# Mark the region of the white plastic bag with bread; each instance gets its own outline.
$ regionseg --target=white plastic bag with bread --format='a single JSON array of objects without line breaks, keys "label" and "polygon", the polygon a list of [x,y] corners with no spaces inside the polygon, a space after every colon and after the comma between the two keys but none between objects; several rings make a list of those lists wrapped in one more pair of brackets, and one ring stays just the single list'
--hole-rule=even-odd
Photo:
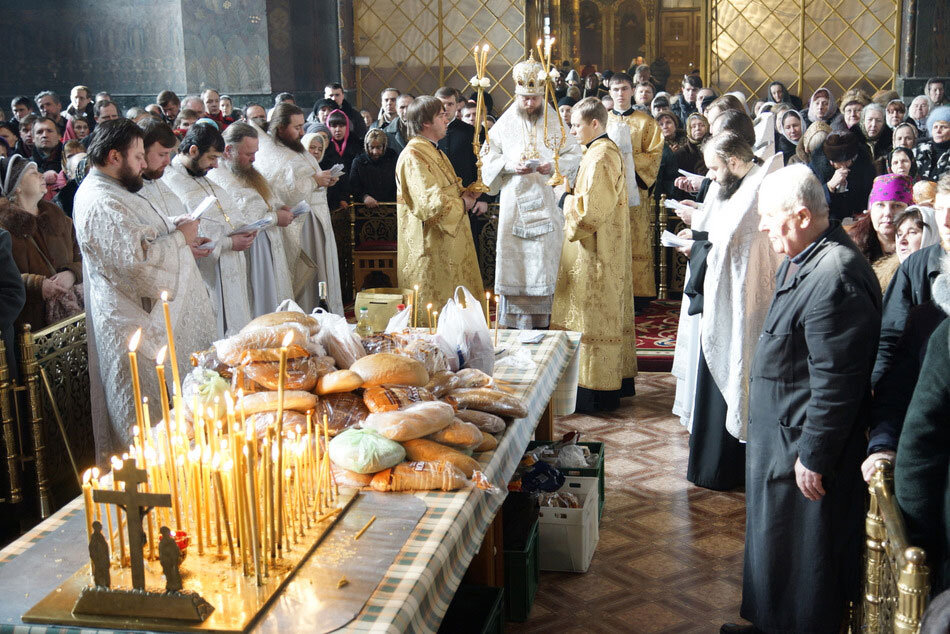
[{"label": "white plastic bag with bread", "polygon": [[358,359],[365,355],[360,337],[352,330],[344,317],[317,308],[311,315],[320,325],[320,331],[316,339],[325,349],[327,354],[335,359],[337,366],[341,369],[348,369]]},{"label": "white plastic bag with bread", "polygon": [[482,433],[477,426],[471,423],[455,418],[451,424],[444,428],[432,434],[429,434],[426,438],[454,448],[465,450],[475,450],[483,441]]},{"label": "white plastic bag with bread", "polygon": [[462,368],[477,368],[489,375],[493,374],[494,356],[494,348],[482,304],[466,287],[460,286],[456,288],[454,296],[448,300],[438,318],[438,333],[448,344],[454,348],[460,357]]},{"label": "white plastic bag with bread", "polygon": [[444,460],[450,462],[460,469],[468,477],[481,468],[480,462],[460,451],[434,441],[423,438],[402,442],[409,460],[430,461]]},{"label": "white plastic bag with bread", "polygon": [[370,486],[375,490],[384,492],[391,491],[415,491],[434,490],[451,491],[466,487],[479,489],[491,494],[498,494],[502,491],[494,486],[482,472],[475,472],[469,480],[456,466],[444,461],[415,461],[402,463],[373,475]]},{"label": "white plastic bag with bread", "polygon": [[363,428],[374,429],[387,438],[400,442],[421,438],[444,428],[451,424],[454,418],[454,410],[451,405],[438,401],[415,403],[401,410],[385,412],[371,413],[362,424]]},{"label": "white plastic bag with bread", "polygon": [[307,327],[292,321],[274,326],[263,326],[246,331],[242,331],[231,337],[214,342],[214,346],[219,360],[226,365],[235,366],[250,362],[279,361],[281,347],[286,344],[288,349],[288,358],[292,359],[322,353],[322,347],[312,345],[309,338],[310,333]]}]

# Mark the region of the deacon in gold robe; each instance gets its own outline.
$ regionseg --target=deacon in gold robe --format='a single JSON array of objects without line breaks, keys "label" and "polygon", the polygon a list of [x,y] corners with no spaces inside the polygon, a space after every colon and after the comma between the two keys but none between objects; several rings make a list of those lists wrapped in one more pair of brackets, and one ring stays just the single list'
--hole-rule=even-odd
[{"label": "deacon in gold robe", "polygon": [[622,156],[617,146],[606,134],[607,111],[598,99],[592,97],[580,101],[572,110],[572,134],[587,148],[579,166],[574,193],[560,195],[565,218],[563,247],[552,312],[551,329],[581,331],[577,411],[590,413],[615,409],[620,403],[620,397],[634,395],[634,378],[637,372],[630,260],[630,221]]},{"label": "deacon in gold robe", "polygon": [[651,298],[657,296],[654,276],[653,255],[650,242],[650,222],[654,215],[653,201],[648,191],[656,181],[662,156],[663,140],[659,126],[651,116],[632,107],[633,79],[623,72],[612,75],[610,82],[610,92],[615,105],[608,115],[607,134],[618,146],[624,161],[626,177],[631,228],[633,291],[637,301],[637,308],[645,308]]},{"label": "deacon in gold robe", "polygon": [[396,168],[397,184],[397,220],[398,234],[397,257],[398,283],[401,288],[408,289],[418,285],[418,305],[424,307],[430,302],[439,311],[458,286],[464,286],[477,297],[482,296],[483,286],[467,213],[476,201],[476,196],[463,190],[460,181],[446,155],[437,148],[436,143],[445,136],[448,123],[444,114],[441,99],[422,95],[411,104],[406,115],[408,128],[412,137],[399,156]]}]

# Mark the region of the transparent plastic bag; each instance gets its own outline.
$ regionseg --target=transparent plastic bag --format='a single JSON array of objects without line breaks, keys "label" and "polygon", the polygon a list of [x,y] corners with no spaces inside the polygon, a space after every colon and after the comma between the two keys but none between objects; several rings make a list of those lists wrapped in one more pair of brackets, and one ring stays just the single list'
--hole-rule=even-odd
[{"label": "transparent plastic bag", "polygon": [[342,369],[348,369],[356,360],[365,356],[365,351],[361,343],[361,339],[351,328],[344,317],[317,308],[311,314],[320,324],[321,328],[317,338],[318,342],[326,349],[326,353],[334,358],[338,367]]},{"label": "transparent plastic bag", "polygon": [[[462,368],[476,368],[490,375],[493,373],[494,361],[494,348],[481,303],[467,288],[460,286],[455,289],[454,297],[449,299],[438,318],[438,334],[458,352]],[[461,301],[456,300],[461,289],[463,296],[464,308]]]},{"label": "transparent plastic bag", "polygon": [[408,304],[404,310],[398,312],[391,317],[384,332],[387,334],[404,331],[410,327],[410,320],[412,308],[412,304]]}]

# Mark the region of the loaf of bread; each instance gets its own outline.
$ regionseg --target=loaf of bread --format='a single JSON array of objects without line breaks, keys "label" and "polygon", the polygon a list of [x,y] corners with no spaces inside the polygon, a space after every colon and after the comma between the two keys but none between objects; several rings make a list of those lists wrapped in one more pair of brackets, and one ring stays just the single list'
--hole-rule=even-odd
[{"label": "loaf of bread", "polygon": [[410,357],[422,363],[426,370],[430,375],[436,372],[450,370],[450,365],[448,359],[439,346],[431,341],[421,338],[411,338],[399,351],[399,353]]},{"label": "loaf of bread", "polygon": [[279,311],[262,315],[252,320],[245,326],[241,329],[240,333],[245,333],[262,328],[269,327],[280,326],[289,323],[295,323],[304,326],[308,331],[311,336],[320,332],[320,325],[318,321],[309,315],[302,312],[294,311]]},{"label": "loaf of bread", "polygon": [[[275,410],[274,411],[260,412],[247,416],[247,422],[248,428],[254,428],[258,438],[263,438],[266,434],[268,429],[272,428],[276,423],[277,414]],[[306,430],[306,415],[297,411],[291,410],[286,410],[283,415],[283,421],[282,430],[291,430],[296,431],[297,429]]]},{"label": "loaf of bread", "polygon": [[462,421],[456,417],[451,424],[444,428],[432,434],[429,434],[426,438],[454,448],[469,450],[473,450],[483,442],[482,432],[474,424]]},{"label": "loaf of bread", "polygon": [[373,474],[361,474],[341,468],[331,461],[331,470],[334,480],[338,486],[342,487],[357,488],[369,487],[373,478]]},{"label": "loaf of bread", "polygon": [[456,418],[466,422],[472,423],[482,431],[491,434],[503,432],[506,428],[505,420],[494,414],[477,410],[467,409],[460,409],[455,413]]},{"label": "loaf of bread", "polygon": [[424,438],[413,439],[402,443],[410,460],[419,461],[438,461],[443,460],[451,463],[462,471],[469,479],[475,471],[481,468],[477,460],[455,449]]},{"label": "loaf of bread", "polygon": [[371,485],[374,490],[381,491],[400,491],[433,490],[451,491],[456,490],[466,485],[467,479],[461,471],[450,463],[444,461],[424,462],[415,462],[401,463],[392,468],[380,472],[373,476]]},{"label": "loaf of bread", "polygon": [[455,404],[458,409],[474,409],[502,416],[509,416],[515,418],[521,418],[527,416],[527,410],[519,399],[509,394],[493,388],[483,387],[465,388],[453,390],[446,399]]},{"label": "loaf of bread", "polygon": [[361,376],[349,370],[338,370],[322,376],[318,379],[316,389],[318,394],[322,395],[335,393],[350,392],[362,386],[363,380]]},{"label": "loaf of bread", "polygon": [[440,398],[455,389],[462,387],[458,378],[457,374],[450,371],[441,371],[431,375],[429,381],[425,387],[432,392],[436,398]]},{"label": "loaf of bread", "polygon": [[370,413],[362,424],[364,428],[374,429],[387,438],[400,442],[423,437],[440,430],[452,423],[454,416],[454,411],[451,405],[437,401],[416,403],[403,409],[388,412]]},{"label": "loaf of bread", "polygon": [[[243,405],[245,416],[259,412],[274,411],[278,410],[278,391],[267,391],[245,395],[243,399],[236,404],[239,413]],[[315,408],[317,404],[317,398],[313,393],[297,390],[284,390],[284,409],[305,412]]]},{"label": "loaf of bread", "polygon": [[457,388],[463,388],[486,387],[493,385],[493,378],[481,370],[474,368],[463,368],[456,373],[458,383]]},{"label": "loaf of bread", "polygon": [[[361,343],[360,337],[344,326],[342,328],[331,325],[330,327],[322,327],[316,338],[317,342],[325,348],[327,354],[334,358],[338,368],[347,369],[358,359],[364,356],[365,352]],[[326,313],[325,318],[332,321],[336,316]]]},{"label": "loaf of bread", "polygon": [[330,435],[333,436],[349,428],[361,426],[369,414],[361,396],[352,392],[330,394],[320,398],[320,405],[317,410],[318,414],[315,419],[322,427],[324,414],[326,416]]},{"label": "loaf of bread", "polygon": [[435,397],[428,389],[421,387],[396,385],[371,386],[364,390],[363,399],[368,409],[372,412],[383,412],[396,410],[416,402],[435,401]]},{"label": "loaf of bread", "polygon": [[[285,389],[313,391],[319,377],[335,370],[332,357],[322,356],[307,356],[288,360],[285,375]],[[247,377],[269,390],[277,390],[279,386],[279,361],[274,362],[265,362],[251,363],[240,369]]]},{"label": "loaf of bread", "polygon": [[363,357],[351,365],[349,369],[363,377],[363,387],[370,387],[376,385],[390,384],[416,386],[425,386],[429,379],[428,375],[422,363],[406,356],[389,353],[378,353]]},{"label": "loaf of bread", "polygon": [[290,339],[286,342],[288,346],[288,358],[295,358],[308,355],[309,329],[292,321],[278,326],[256,328],[216,342],[214,346],[218,357],[221,362],[231,366],[253,362],[279,360],[280,347],[285,343],[285,338],[290,332]]},{"label": "loaf of bread", "polygon": [[498,447],[498,440],[492,435],[483,431],[481,431],[483,439],[481,444],[474,449],[475,453],[479,453],[483,452],[492,451]]}]

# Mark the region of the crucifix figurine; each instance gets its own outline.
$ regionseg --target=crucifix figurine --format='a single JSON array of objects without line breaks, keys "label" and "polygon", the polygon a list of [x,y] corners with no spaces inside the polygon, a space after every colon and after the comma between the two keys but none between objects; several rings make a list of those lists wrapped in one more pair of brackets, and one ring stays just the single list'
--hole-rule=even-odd
[{"label": "crucifix figurine", "polygon": [[147,481],[147,474],[145,470],[136,468],[134,461],[130,459],[123,462],[121,467],[113,471],[114,481],[125,483],[125,491],[96,489],[92,492],[95,503],[106,503],[119,505],[126,511],[130,551],[130,562],[133,589],[145,590],[145,579],[143,549],[145,538],[142,525],[142,518],[155,507],[171,507],[171,495],[140,492],[137,487]]}]

